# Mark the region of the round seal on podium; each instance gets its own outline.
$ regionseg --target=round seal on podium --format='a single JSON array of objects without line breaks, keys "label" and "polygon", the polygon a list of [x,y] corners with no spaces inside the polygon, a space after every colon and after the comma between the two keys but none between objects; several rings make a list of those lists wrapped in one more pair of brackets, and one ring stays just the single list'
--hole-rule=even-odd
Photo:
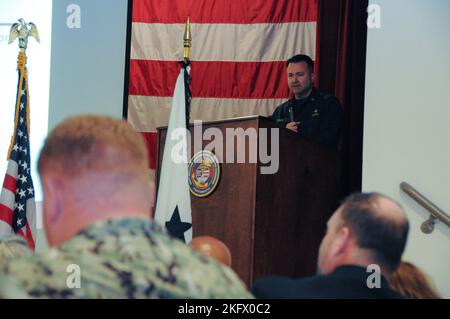
[{"label": "round seal on podium", "polygon": [[190,191],[194,196],[199,197],[205,197],[213,193],[217,186],[219,182],[221,171],[220,163],[216,155],[210,151],[203,150],[193,155],[189,164],[188,170],[189,174],[188,183],[189,181]]}]

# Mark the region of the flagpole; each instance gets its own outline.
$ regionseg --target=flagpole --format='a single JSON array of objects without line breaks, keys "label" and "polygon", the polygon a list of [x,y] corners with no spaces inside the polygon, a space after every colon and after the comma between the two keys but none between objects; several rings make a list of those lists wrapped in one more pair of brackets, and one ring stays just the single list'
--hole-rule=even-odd
[{"label": "flagpole", "polygon": [[[27,60],[26,51],[28,44],[28,36],[34,37],[37,42],[40,42],[39,34],[36,26],[33,22],[26,23],[24,19],[20,18],[17,22],[12,25],[9,36],[8,44],[11,44],[18,37],[19,46],[20,52],[19,50],[17,65],[17,69],[19,73],[19,82],[17,94],[16,99],[15,120],[14,127],[14,132],[16,132],[19,118],[20,96],[19,94],[21,94],[23,89],[23,82],[25,78],[25,88],[26,94],[28,97],[27,72],[26,64]],[[27,134],[29,134],[29,109],[28,98],[26,104],[26,111],[27,115],[26,119],[27,123]],[[15,139],[13,134],[7,156],[7,160],[9,160],[11,152]]]},{"label": "flagpole", "polygon": [[190,17],[188,16],[186,20],[185,30],[183,40],[183,56],[182,67],[184,70],[185,91],[186,109],[186,127],[188,130],[190,119],[190,113],[191,91],[189,90],[191,78],[189,74],[188,68],[190,65],[190,49],[192,45],[192,40],[190,26]]},{"label": "flagpole", "polygon": [[[19,83],[17,91],[16,100],[15,112],[14,129],[13,133],[17,131],[18,122],[19,118],[19,113],[20,101],[19,94],[22,94],[24,78],[26,82],[27,77],[26,60],[27,59],[25,51],[20,51],[18,55],[17,68],[18,73],[19,71]],[[15,139],[15,134],[13,134],[11,138],[11,143],[7,155],[7,160],[10,160],[11,151],[13,147]],[[27,116],[27,123],[29,128],[29,116]],[[27,102],[27,112],[28,110],[28,100]],[[28,91],[27,85],[25,90]]]},{"label": "flagpole", "polygon": [[26,23],[22,18],[18,22],[13,24],[10,31],[8,44],[11,44],[18,37],[20,51],[18,56],[17,67],[19,78],[17,88],[14,124],[14,130],[10,146],[8,152],[8,163],[3,185],[0,195],[1,212],[0,217],[0,236],[18,235],[26,239],[28,246],[34,250],[36,242],[36,211],[34,193],[34,189],[31,172],[30,140],[29,136],[30,130],[30,114],[29,103],[27,70],[26,65],[27,60],[26,51],[29,36],[34,37],[39,43],[39,36],[36,26],[32,23]]}]

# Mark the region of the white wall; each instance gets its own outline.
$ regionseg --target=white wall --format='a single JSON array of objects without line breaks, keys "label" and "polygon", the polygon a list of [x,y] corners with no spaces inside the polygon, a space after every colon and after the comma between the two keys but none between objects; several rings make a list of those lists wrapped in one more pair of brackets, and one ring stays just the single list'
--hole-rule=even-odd
[{"label": "white wall", "polygon": [[363,169],[363,191],[381,191],[397,199],[406,208],[411,225],[411,229],[404,258],[422,268],[431,278],[440,294],[446,298],[450,298],[450,229],[439,223],[432,234],[426,235],[420,232],[420,225],[429,215],[426,211],[400,191],[399,185],[403,180],[409,183],[448,214],[450,213],[450,43],[449,39],[450,23],[450,1],[434,0],[371,0],[370,4],[379,4],[381,11],[381,29],[369,29],[368,42],[364,128]]},{"label": "white wall", "polygon": [[[128,0],[76,0],[59,0],[53,1],[52,28],[51,67],[49,120],[49,131],[62,121],[71,116],[81,114],[100,114],[118,118],[122,118],[125,62],[127,7]],[[66,21],[73,11],[67,9],[70,4],[78,4],[80,11],[80,28],[68,28]],[[44,229],[37,229],[37,239],[36,252],[45,251],[48,247]],[[37,202],[37,216],[42,216],[42,203]]]},{"label": "white wall", "polygon": [[[122,118],[125,63],[126,32],[127,20],[127,6],[128,0],[58,0],[53,2],[51,78],[50,97],[49,130],[69,116],[88,113],[106,115],[118,118]],[[80,10],[80,28],[68,28],[67,19],[72,13],[67,11],[70,4],[76,4]]]}]

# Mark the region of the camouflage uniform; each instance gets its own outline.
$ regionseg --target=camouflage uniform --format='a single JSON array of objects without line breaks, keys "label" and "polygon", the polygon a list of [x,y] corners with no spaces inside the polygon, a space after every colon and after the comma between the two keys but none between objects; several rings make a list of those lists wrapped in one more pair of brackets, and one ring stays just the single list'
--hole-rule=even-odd
[{"label": "camouflage uniform", "polygon": [[[169,237],[160,227],[145,219],[123,219],[103,221],[92,224],[72,239],[57,248],[52,248],[44,254],[17,259],[4,266],[0,275],[0,284],[5,281],[3,277],[8,276],[8,285],[0,285],[0,295],[7,297],[6,287],[11,287],[12,280],[32,298],[253,298],[242,282],[232,270],[223,266],[189,247],[180,241]],[[76,284],[75,276],[77,268],[78,264],[80,272],[80,288],[69,288]]]}]

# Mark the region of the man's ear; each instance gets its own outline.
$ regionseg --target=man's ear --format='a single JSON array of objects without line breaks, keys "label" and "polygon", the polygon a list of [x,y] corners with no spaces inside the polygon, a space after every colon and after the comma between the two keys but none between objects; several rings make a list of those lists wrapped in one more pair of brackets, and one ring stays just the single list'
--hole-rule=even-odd
[{"label": "man's ear", "polygon": [[43,204],[44,212],[44,218],[47,227],[51,224],[58,224],[61,220],[64,209],[64,200],[63,193],[64,195],[63,185],[62,181],[56,176],[52,174],[41,174],[41,180],[42,184],[44,193],[44,200]]},{"label": "man's ear", "polygon": [[338,258],[344,256],[348,253],[348,249],[350,248],[351,234],[349,227],[343,226],[338,231],[332,243],[331,244],[330,251],[331,255],[335,258]]},{"label": "man's ear", "polygon": [[311,73],[311,82],[314,83],[315,79],[315,74],[313,73]]}]

